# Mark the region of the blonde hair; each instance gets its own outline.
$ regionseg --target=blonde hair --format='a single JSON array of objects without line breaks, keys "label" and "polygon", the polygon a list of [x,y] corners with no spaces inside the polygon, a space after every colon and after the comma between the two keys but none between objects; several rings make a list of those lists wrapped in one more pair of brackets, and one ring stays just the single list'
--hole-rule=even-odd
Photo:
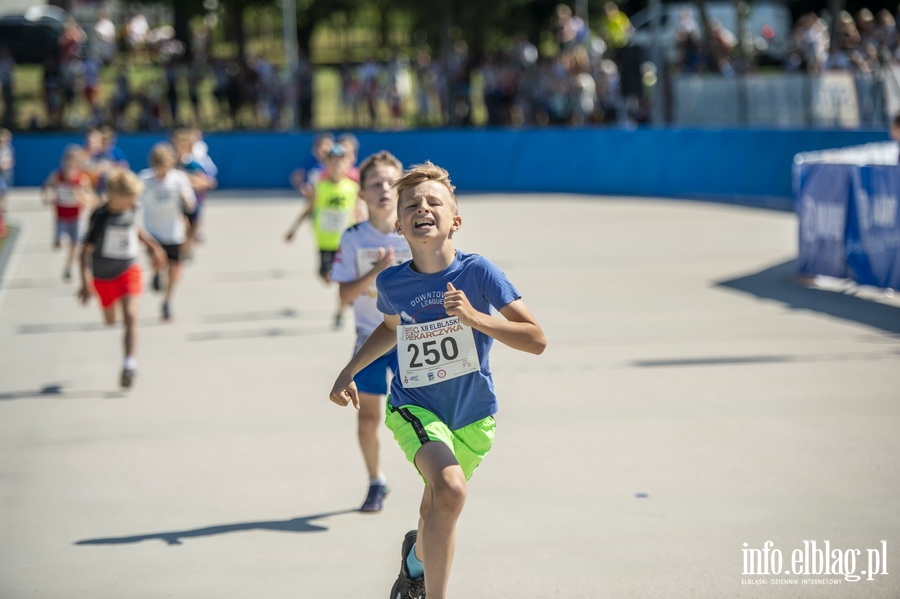
[{"label": "blonde hair", "polygon": [[[435,181],[444,185],[449,191],[454,203],[458,208],[458,203],[455,194],[455,186],[452,185],[448,171],[428,161],[424,162],[426,163],[414,165],[407,170],[403,174],[391,187],[397,190],[398,196],[401,200],[404,192],[417,186],[418,185],[427,181]],[[402,202],[398,201],[398,215]]]},{"label": "blonde hair", "polygon": [[177,159],[174,148],[167,142],[158,142],[152,147],[148,157],[148,162],[150,166],[154,168],[161,167],[166,167],[171,168],[175,166]]},{"label": "blonde hair", "polygon": [[360,185],[364,185],[367,177],[370,171],[379,166],[384,166],[396,168],[401,173],[403,169],[402,164],[393,154],[385,150],[383,150],[367,157],[361,164],[359,168]]},{"label": "blonde hair", "polygon": [[87,154],[83,148],[76,144],[70,144],[65,147],[61,160],[61,163],[65,163],[71,161],[75,163],[80,168],[83,164],[87,156]]},{"label": "blonde hair", "polygon": [[105,189],[108,196],[125,197],[136,197],[143,191],[143,183],[137,175],[129,170],[124,168],[116,168],[111,171],[106,180],[105,185]]}]

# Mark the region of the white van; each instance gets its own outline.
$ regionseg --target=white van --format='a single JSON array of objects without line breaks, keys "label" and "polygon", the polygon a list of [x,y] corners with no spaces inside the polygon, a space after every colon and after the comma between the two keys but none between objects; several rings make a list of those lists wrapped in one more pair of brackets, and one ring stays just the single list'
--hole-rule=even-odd
[{"label": "white van", "polygon": [[[755,0],[748,3],[750,11],[746,19],[746,25],[760,50],[760,57],[763,61],[783,63],[789,53],[792,29],[792,20],[790,12],[784,3],[761,0]],[[664,58],[671,64],[677,60],[676,31],[682,10],[691,11],[694,21],[703,35],[703,30],[696,2],[662,3],[659,8],[662,13],[658,27],[661,50]],[[720,22],[723,27],[739,38],[737,12],[734,1],[707,1],[706,6],[707,16]],[[630,19],[635,30],[632,43],[651,50],[653,42],[652,13],[652,7],[637,12]]]}]

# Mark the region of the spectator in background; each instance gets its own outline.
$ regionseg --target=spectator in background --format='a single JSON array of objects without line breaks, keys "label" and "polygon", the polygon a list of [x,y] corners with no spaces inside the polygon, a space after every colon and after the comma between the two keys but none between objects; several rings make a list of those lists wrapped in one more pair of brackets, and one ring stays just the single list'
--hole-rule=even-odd
[{"label": "spectator in background", "polygon": [[701,37],[700,30],[693,16],[693,12],[688,8],[683,8],[679,13],[679,19],[675,32],[678,57],[678,66],[683,73],[690,74],[699,72],[701,68]]},{"label": "spectator in background", "polygon": [[148,57],[146,52],[147,48],[148,36],[150,32],[149,24],[140,7],[133,7],[131,17],[126,25],[125,32],[125,40],[132,58],[136,58],[139,54],[143,59],[145,63]]},{"label": "spectator in background", "polygon": [[97,20],[94,26],[94,45],[101,60],[106,64],[110,64],[115,57],[117,50],[117,34],[115,25],[111,19],[109,10],[104,7],[97,12]]},{"label": "spectator in background", "polygon": [[13,84],[14,80],[15,62],[8,47],[4,46],[0,46],[0,88],[2,88],[3,115],[0,124],[7,129],[13,127],[15,111],[15,101]]},{"label": "spectator in background", "polygon": [[616,3],[611,1],[605,3],[604,10],[599,23],[599,32],[600,36],[607,45],[606,55],[610,58],[614,58],[617,51],[627,45],[635,31],[630,20],[625,13],[621,11]]},{"label": "spectator in background", "polygon": [[556,38],[561,51],[569,50],[586,42],[588,34],[588,28],[584,21],[580,16],[574,15],[570,7],[564,4],[558,4],[555,9],[556,21]]},{"label": "spectator in background", "polygon": [[793,37],[793,44],[798,66],[810,73],[818,73],[824,70],[829,55],[830,39],[827,26],[815,13],[809,12],[800,17],[794,30]]},{"label": "spectator in background", "polygon": [[825,70],[851,70],[860,61],[861,57],[859,50],[860,34],[852,16],[846,11],[839,12],[835,27],[835,36],[830,45],[830,54],[825,65]]}]

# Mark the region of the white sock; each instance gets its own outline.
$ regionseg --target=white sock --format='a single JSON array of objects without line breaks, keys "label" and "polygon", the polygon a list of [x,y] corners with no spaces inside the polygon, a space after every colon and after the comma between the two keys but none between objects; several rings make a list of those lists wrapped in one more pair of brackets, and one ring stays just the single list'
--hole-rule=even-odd
[{"label": "white sock", "polygon": [[136,370],[136,365],[137,363],[135,358],[131,356],[126,356],[124,362],[124,369],[129,370]]}]

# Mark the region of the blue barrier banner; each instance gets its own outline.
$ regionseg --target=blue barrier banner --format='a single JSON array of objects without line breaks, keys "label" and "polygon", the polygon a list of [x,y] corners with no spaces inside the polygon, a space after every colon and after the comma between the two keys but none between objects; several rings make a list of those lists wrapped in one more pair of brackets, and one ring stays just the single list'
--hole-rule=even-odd
[{"label": "blue barrier banner", "polygon": [[898,197],[900,193],[900,168],[893,166],[869,166],[859,168],[858,182],[850,197],[850,208],[847,215],[846,254],[847,263],[854,280],[861,284],[885,288],[900,289],[900,220],[898,216]]},{"label": "blue barrier banner", "polygon": [[799,195],[796,207],[799,224],[798,270],[803,275],[822,275],[845,278],[848,274],[845,250],[845,238],[849,198],[854,187],[855,167],[843,165],[823,164],[802,164],[799,169]]}]

